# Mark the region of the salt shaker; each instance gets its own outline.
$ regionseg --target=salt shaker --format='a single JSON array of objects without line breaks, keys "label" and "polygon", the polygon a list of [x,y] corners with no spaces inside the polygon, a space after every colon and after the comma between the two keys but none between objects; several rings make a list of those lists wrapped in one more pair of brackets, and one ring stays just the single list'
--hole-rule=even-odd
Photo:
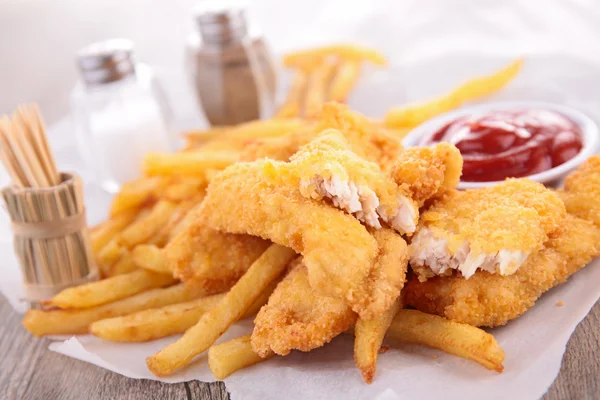
[{"label": "salt shaker", "polygon": [[109,192],[117,192],[121,184],[140,176],[144,154],[151,152],[167,152],[172,147],[168,129],[170,112],[169,106],[152,70],[148,65],[134,61],[133,43],[125,39],[113,39],[89,45],[79,52],[77,62],[81,75],[81,79],[71,93],[71,111],[79,150],[84,159],[94,171],[101,186]]},{"label": "salt shaker", "polygon": [[255,30],[249,31],[245,9],[237,3],[229,3],[225,1],[213,2],[202,2],[196,10],[197,31],[190,36],[188,43],[188,65],[197,96],[206,117],[212,125],[232,125],[260,118],[267,118],[272,115],[274,108],[274,98],[276,90],[276,78],[275,69],[266,44],[262,36]]}]

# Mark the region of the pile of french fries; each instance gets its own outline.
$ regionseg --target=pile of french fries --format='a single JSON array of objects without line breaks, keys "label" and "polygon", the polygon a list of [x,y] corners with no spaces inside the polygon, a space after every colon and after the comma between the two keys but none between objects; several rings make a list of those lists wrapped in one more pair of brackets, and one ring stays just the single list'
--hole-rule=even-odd
[{"label": "pile of french fries", "polygon": [[[124,186],[111,202],[109,219],[91,229],[92,248],[103,280],[64,290],[45,303],[48,309],[28,311],[22,323],[34,336],[90,333],[102,339],[118,342],[142,342],[179,334],[170,345],[147,359],[148,368],[158,376],[169,375],[192,362],[195,357],[207,351],[208,365],[217,378],[222,379],[238,370],[269,359],[275,354],[262,358],[253,352],[248,335],[215,345],[218,338],[239,320],[255,314],[266,302],[295,254],[291,249],[273,244],[254,262],[243,276],[224,293],[214,293],[178,281],[161,250],[194,221],[194,209],[202,202],[207,185],[216,173],[239,159],[240,152],[250,140],[282,136],[297,129],[305,128],[310,121],[299,119],[301,98],[305,101],[303,116],[307,117],[327,99],[344,100],[357,78],[362,61],[370,61],[378,65],[385,65],[385,59],[376,51],[352,46],[336,46],[291,54],[284,59],[285,66],[297,68],[297,76],[277,118],[186,134],[187,144],[184,150],[173,154],[149,154],[144,163],[145,176]],[[493,336],[478,328],[413,310],[403,309],[400,298],[383,317],[375,321],[358,321],[353,332],[355,336],[355,360],[366,382],[372,381],[381,344],[385,336],[393,342],[417,343],[477,362],[489,369],[501,372],[504,354]],[[394,128],[410,128],[438,114],[499,90],[513,78],[521,67],[522,61],[518,60],[495,74],[465,83],[449,94],[420,105],[411,105],[390,110],[382,124]]]},{"label": "pile of french fries", "polygon": [[358,81],[363,63],[368,62],[378,66],[384,66],[387,62],[382,54],[372,49],[356,46],[340,45],[302,51],[290,54],[284,57],[283,62],[285,67],[294,69],[293,79],[284,102],[276,114],[276,118],[290,118],[300,117],[311,118],[316,116],[325,102],[330,101],[345,102],[351,91]]}]

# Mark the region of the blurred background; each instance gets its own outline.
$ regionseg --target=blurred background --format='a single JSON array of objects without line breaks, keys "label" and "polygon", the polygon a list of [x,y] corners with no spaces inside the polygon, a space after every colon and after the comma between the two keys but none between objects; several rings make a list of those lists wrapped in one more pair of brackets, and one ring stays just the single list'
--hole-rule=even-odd
[{"label": "blurred background", "polygon": [[[252,0],[248,2],[250,22],[262,30],[276,57],[288,50],[339,41],[363,43],[379,49],[396,65],[400,66],[459,52],[515,56],[522,54],[559,54],[580,59],[600,60],[600,6],[596,0],[416,0],[388,1],[308,0],[298,1]],[[68,114],[69,94],[79,76],[75,62],[76,51],[88,43],[113,37],[126,37],[135,41],[137,58],[153,66],[165,87],[181,126],[188,127],[201,123],[202,119],[184,69],[184,53],[186,38],[194,29],[193,9],[198,0],[0,0],[0,113],[10,112],[20,102],[38,102],[48,123],[57,122]],[[396,88],[399,102],[404,98],[400,88]]]}]

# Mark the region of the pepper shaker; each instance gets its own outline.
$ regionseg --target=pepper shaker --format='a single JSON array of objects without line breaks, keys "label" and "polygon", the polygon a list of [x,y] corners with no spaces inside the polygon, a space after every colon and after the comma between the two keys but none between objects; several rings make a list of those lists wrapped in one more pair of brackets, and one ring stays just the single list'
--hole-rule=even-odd
[{"label": "pepper shaker", "polygon": [[196,12],[197,31],[191,35],[188,45],[188,65],[193,84],[201,107],[208,121],[213,125],[233,125],[261,118],[268,118],[273,114],[276,88],[276,76],[275,69],[266,44],[262,36],[254,31],[249,31],[245,9],[238,3],[219,2],[203,2]]}]

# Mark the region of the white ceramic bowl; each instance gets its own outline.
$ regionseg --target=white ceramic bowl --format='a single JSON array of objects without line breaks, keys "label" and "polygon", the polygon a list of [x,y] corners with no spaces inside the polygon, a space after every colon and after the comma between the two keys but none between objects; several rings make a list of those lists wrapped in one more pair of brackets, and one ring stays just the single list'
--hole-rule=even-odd
[{"label": "white ceramic bowl", "polygon": [[[546,171],[526,177],[535,181],[547,184],[558,182],[597,151],[600,140],[600,135],[598,127],[594,121],[578,110],[562,105],[533,101],[507,101],[466,107],[441,115],[426,122],[413,129],[405,138],[403,142],[406,147],[417,146],[424,136],[440,129],[448,123],[460,117],[476,113],[483,113],[495,110],[507,110],[529,108],[535,108],[552,110],[560,113],[568,117],[580,126],[583,136],[583,146],[580,152],[573,158],[563,164]],[[457,185],[459,189],[470,189],[493,185],[499,183],[498,181],[488,182],[461,182]]]}]

